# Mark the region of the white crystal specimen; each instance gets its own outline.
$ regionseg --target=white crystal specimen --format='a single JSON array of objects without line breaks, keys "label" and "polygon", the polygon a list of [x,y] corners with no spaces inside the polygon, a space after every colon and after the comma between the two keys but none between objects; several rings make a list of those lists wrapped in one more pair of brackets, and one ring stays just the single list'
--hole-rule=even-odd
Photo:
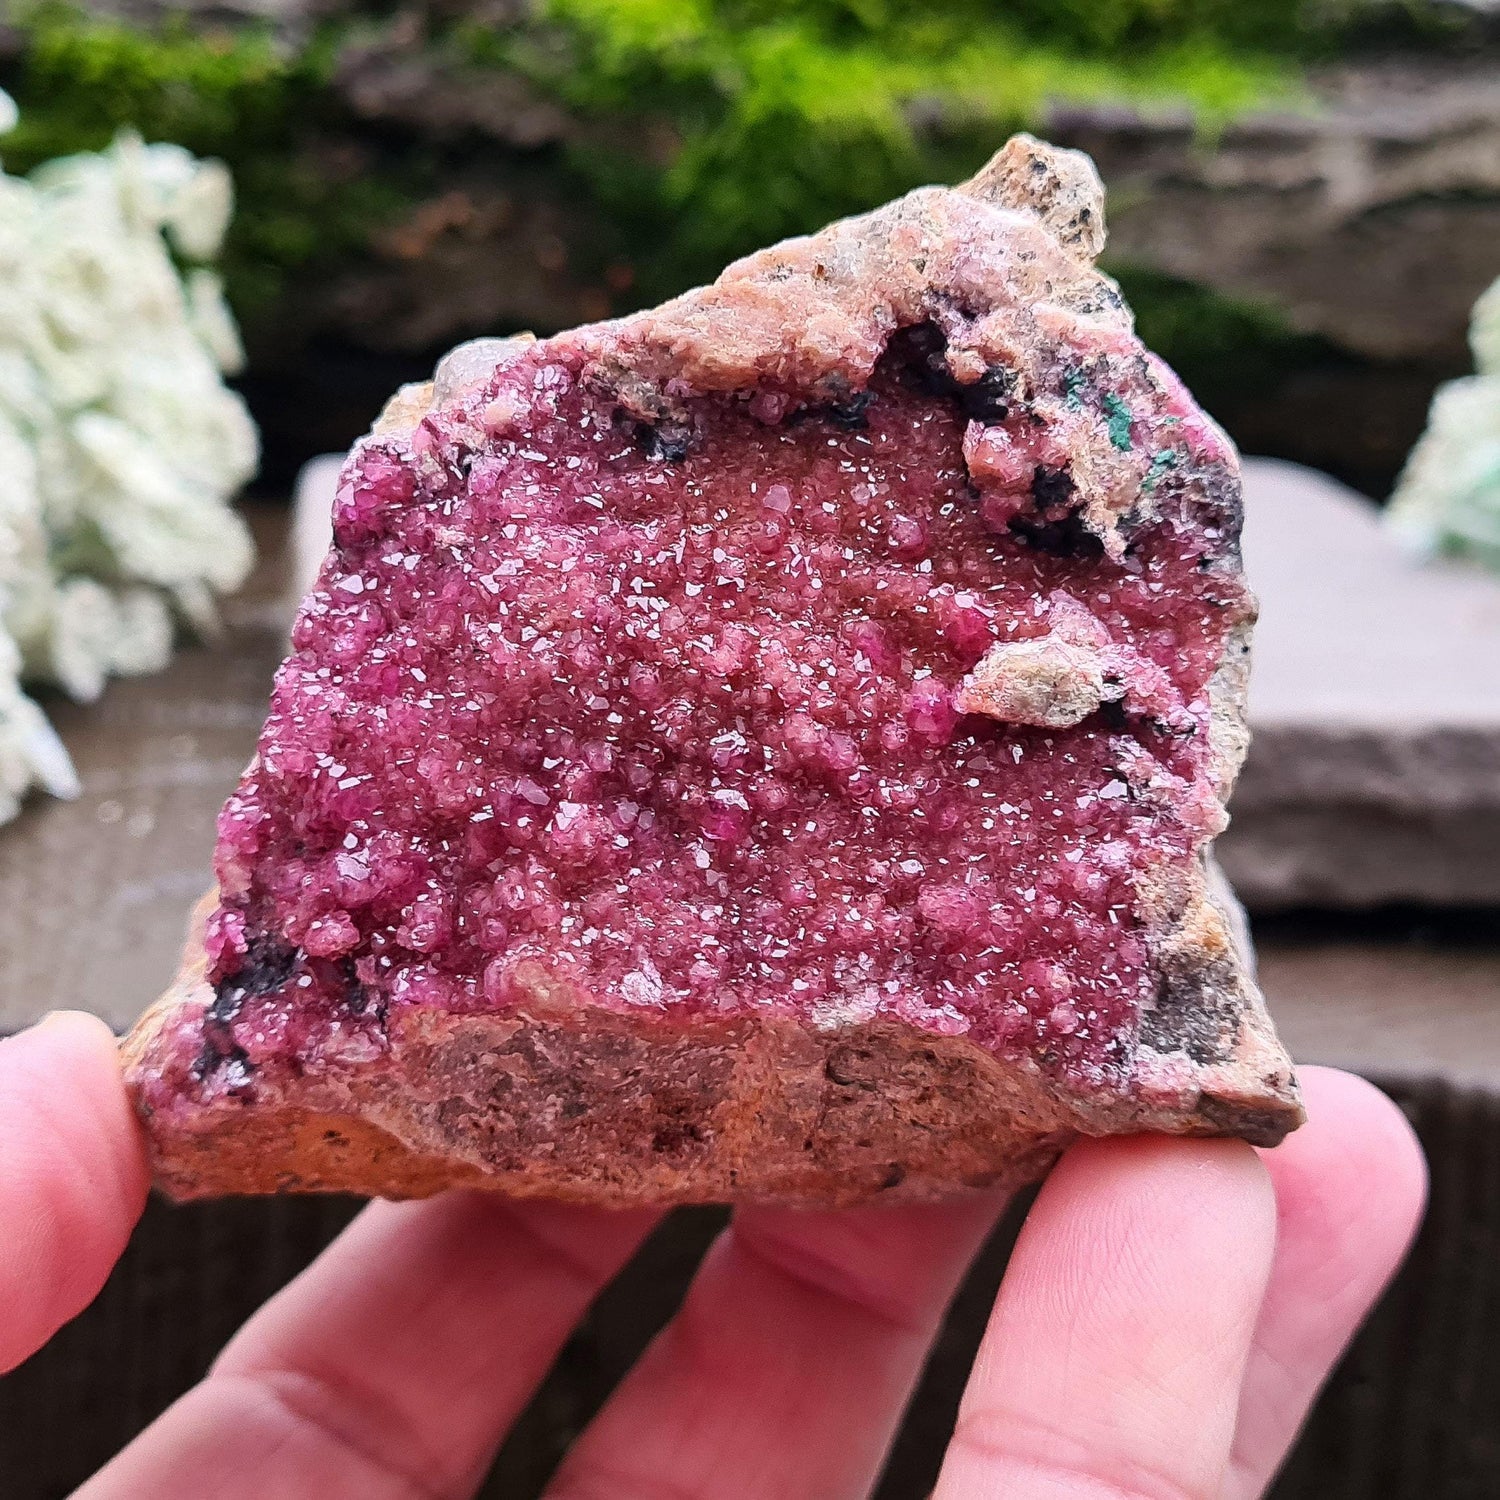
[{"label": "white crystal specimen", "polygon": [[1409,457],[1393,495],[1386,519],[1395,533],[1420,553],[1446,552],[1469,556],[1500,570],[1500,283],[1498,279],[1476,302],[1469,336],[1477,373],[1441,386],[1433,398],[1426,430]]},{"label": "white crystal specimen", "polygon": [[[239,367],[243,353],[217,277],[206,264],[219,250],[232,208],[232,185],[224,166],[123,131],[107,151],[57,160],[20,179],[0,171],[0,822],[13,817],[32,784],[61,796],[77,794],[77,782],[64,748],[21,682],[51,682],[83,701],[97,696],[111,675],[153,672],[168,661],[178,620],[200,630],[213,628],[216,597],[241,584],[253,560],[249,533],[228,502],[256,468],[259,443],[247,410],[221,378]],[[15,124],[15,106],[0,92],[0,132]]]}]

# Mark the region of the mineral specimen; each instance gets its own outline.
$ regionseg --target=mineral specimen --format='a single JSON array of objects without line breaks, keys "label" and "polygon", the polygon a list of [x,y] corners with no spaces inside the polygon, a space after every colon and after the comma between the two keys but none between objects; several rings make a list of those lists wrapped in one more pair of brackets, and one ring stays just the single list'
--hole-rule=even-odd
[{"label": "mineral specimen", "polygon": [[462,1182],[598,1202],[750,1200],[825,1203],[920,1195],[1035,1175],[1074,1135],[1155,1129],[1276,1141],[1301,1118],[1289,1065],[1266,1018],[1205,857],[1244,747],[1243,696],[1252,601],[1238,569],[1238,464],[1226,439],[1136,339],[1115,288],[1092,267],[1103,238],[1102,196],[1088,159],[1019,137],[960,190],[932,189],[734,264],[716,283],[654,311],[547,340],[482,341],[449,355],[431,385],[403,390],[347,463],[333,510],[333,548],[299,617],[256,757],[220,818],[217,877],[180,980],[127,1043],[131,1083],[165,1189],[176,1195],[328,1188],[417,1195]]},{"label": "mineral specimen", "polygon": [[[72,766],[39,707],[21,690],[23,680],[56,683],[77,699],[93,699],[110,675],[154,671],[170,656],[175,616],[202,627],[213,621],[215,596],[241,582],[251,562],[251,540],[227,502],[256,466],[256,435],[244,406],[220,378],[239,358],[237,338],[213,274],[203,263],[214,255],[228,219],[232,194],[226,170],[170,145],[149,145],[125,134],[106,152],[57,160],[23,179],[0,174],[0,822],[14,816],[22,796],[34,782],[61,796],[77,790]],[[0,128],[14,123],[14,107],[0,94]],[[181,274],[173,258],[199,263]]]},{"label": "mineral specimen", "polygon": [[1433,398],[1427,429],[1412,452],[1394,492],[1387,516],[1391,530],[1422,553],[1445,552],[1467,556],[1500,571],[1500,283],[1498,279],[1475,304],[1470,334],[1476,374],[1442,385]]}]

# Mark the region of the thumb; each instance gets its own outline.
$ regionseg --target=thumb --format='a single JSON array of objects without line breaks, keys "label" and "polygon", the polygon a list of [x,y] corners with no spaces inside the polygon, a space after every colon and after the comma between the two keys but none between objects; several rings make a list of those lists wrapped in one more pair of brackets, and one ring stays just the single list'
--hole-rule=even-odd
[{"label": "thumb", "polygon": [[65,1011],[0,1044],[0,1374],[17,1366],[94,1299],[120,1254],[143,1208],[149,1180],[140,1137],[123,1085],[115,1041],[107,1026],[92,1016]]}]

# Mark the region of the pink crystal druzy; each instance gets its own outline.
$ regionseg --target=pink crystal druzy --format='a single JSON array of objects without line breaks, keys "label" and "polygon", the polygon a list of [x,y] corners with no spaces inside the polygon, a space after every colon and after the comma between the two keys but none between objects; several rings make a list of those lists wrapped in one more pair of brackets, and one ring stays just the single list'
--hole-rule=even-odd
[{"label": "pink crystal druzy", "polygon": [[[609,1007],[678,1016],[788,1010],[806,1018],[885,1015],[1036,1064],[1081,1088],[1117,1081],[1154,980],[1135,914],[1134,883],[1152,864],[1184,858],[1219,826],[1208,770],[1209,683],[1246,595],[1205,556],[1235,543],[1164,505],[1111,556],[1070,510],[1067,436],[989,384],[952,398],[932,391],[929,330],[896,337],[866,388],[839,405],[699,397],[680,432],[640,424],[587,384],[567,352],[536,345],[403,435],[366,441],[346,466],[335,507],[335,547],[297,623],[256,761],[221,817],[210,977],[219,986],[203,1079],[231,1086],[275,1053],[375,1053],[395,1007],[503,1011],[516,1000],[516,972],[543,970]],[[1082,620],[1150,691],[1114,682],[1096,711],[1062,729],[961,712],[954,694],[995,645],[1046,637],[1061,614]],[[1068,375],[1078,419],[1105,423],[1150,482],[1168,482],[1189,438],[1170,410],[1132,413],[1106,361]]]}]

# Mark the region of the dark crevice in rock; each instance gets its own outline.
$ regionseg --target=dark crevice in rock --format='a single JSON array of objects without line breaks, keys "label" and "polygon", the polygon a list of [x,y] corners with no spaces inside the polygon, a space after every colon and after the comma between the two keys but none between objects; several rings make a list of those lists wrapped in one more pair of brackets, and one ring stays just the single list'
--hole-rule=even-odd
[{"label": "dark crevice in rock", "polygon": [[986,424],[1002,422],[1009,416],[1015,390],[1015,373],[1005,366],[992,364],[975,382],[963,384],[953,374],[946,359],[947,341],[940,327],[930,321],[901,330],[890,340],[886,357],[895,359],[906,383],[929,394],[953,400],[968,419]]},{"label": "dark crevice in rock", "polygon": [[208,1011],[208,1019],[226,1025],[237,1016],[246,999],[271,993],[281,988],[291,977],[296,967],[299,951],[267,933],[251,939],[243,965],[234,973],[215,984],[215,997]]},{"label": "dark crevice in rock", "polygon": [[656,1129],[652,1137],[652,1151],[657,1154],[675,1155],[689,1145],[701,1144],[705,1138],[703,1130],[691,1121],[674,1119]]},{"label": "dark crevice in rock", "polygon": [[808,421],[823,421],[843,431],[863,431],[868,425],[868,412],[876,397],[874,390],[866,389],[830,400],[801,407],[789,414],[785,420],[787,426],[795,426]]},{"label": "dark crevice in rock", "polygon": [[193,1076],[202,1083],[215,1076],[221,1080],[229,1093],[242,1095],[248,1091],[256,1070],[245,1049],[232,1041],[226,1042],[205,1022],[203,1045],[192,1067]]},{"label": "dark crevice in rock", "polygon": [[1038,465],[1034,473],[1031,485],[1031,494],[1041,512],[1050,520],[1058,518],[1050,513],[1070,506],[1076,491],[1076,484],[1066,468],[1051,468],[1045,465]]},{"label": "dark crevice in rock", "polygon": [[1011,533],[1037,550],[1056,557],[1076,560],[1095,559],[1103,555],[1104,542],[1087,524],[1078,506],[1076,483],[1066,468],[1038,465],[1031,481],[1031,495],[1036,507],[1035,514],[1015,516],[1007,525]]},{"label": "dark crevice in rock", "polygon": [[1038,550],[1056,557],[1078,559],[1100,557],[1103,553],[1103,542],[1086,524],[1081,516],[1075,513],[1054,521],[1025,517],[1016,517],[1009,522],[1009,531]]},{"label": "dark crevice in rock", "polygon": [[1015,388],[1015,377],[1012,371],[1001,365],[992,365],[973,383],[959,386],[956,394],[960,407],[970,419],[988,424],[1000,423],[1009,415],[1011,399]]},{"label": "dark crevice in rock", "polygon": [[637,420],[633,421],[633,436],[638,447],[650,458],[671,463],[680,463],[688,457],[694,446],[695,434],[691,423],[669,418],[663,418],[655,422]]},{"label": "dark crevice in rock", "polygon": [[1123,698],[1103,701],[1097,711],[1100,720],[1105,726],[1114,731],[1124,731],[1129,725],[1129,716]]},{"label": "dark crevice in rock", "polygon": [[878,1070],[878,1066],[868,1050],[854,1047],[842,1047],[831,1053],[825,1062],[824,1072],[829,1081],[842,1088],[852,1088],[868,1090],[874,1087],[871,1076],[872,1072]]},{"label": "dark crevice in rock", "polygon": [[232,1025],[247,999],[275,992],[287,983],[295,970],[299,952],[276,937],[262,933],[251,940],[242,967],[214,985],[214,997],[204,1015],[202,1048],[191,1069],[200,1082],[221,1073],[231,1093],[246,1089],[255,1070],[249,1056],[234,1038]]},{"label": "dark crevice in rock", "polygon": [[818,408],[817,413],[822,419],[843,430],[862,430],[868,426],[867,412],[875,397],[874,391],[866,390],[854,394],[844,400],[828,404]]},{"label": "dark crevice in rock", "polygon": [[358,1016],[363,1015],[369,1006],[371,996],[360,980],[357,971],[355,959],[351,956],[346,956],[338,960],[337,966],[339,978],[342,984],[344,1003],[352,1014]]}]

